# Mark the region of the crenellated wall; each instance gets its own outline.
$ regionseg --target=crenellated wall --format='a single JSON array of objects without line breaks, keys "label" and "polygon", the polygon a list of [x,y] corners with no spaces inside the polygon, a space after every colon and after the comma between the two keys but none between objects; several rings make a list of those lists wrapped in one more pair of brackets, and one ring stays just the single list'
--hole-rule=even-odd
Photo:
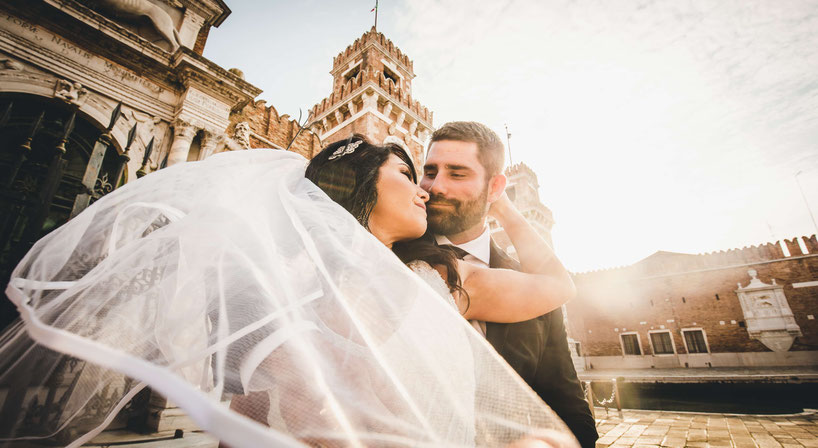
[{"label": "crenellated wall", "polygon": [[[736,249],[699,254],[658,252],[631,266],[575,274],[573,278],[578,290],[578,296],[567,304],[570,336],[581,343],[587,368],[631,368],[808,365],[818,364],[818,286],[818,239],[812,235],[784,240],[785,253],[781,242],[767,243]],[[754,316],[747,316],[739,300],[738,291],[749,284],[754,272],[764,284],[780,285],[800,334],[788,351],[774,352],[748,333],[746,320]],[[669,331],[673,345],[673,354],[655,353],[650,334]],[[702,331],[708,350],[703,353],[689,353],[684,331]],[[641,355],[624,355],[622,333],[637,335],[641,351]]]},{"label": "crenellated wall", "polygon": [[360,89],[368,81],[373,85],[378,87],[395,101],[399,103],[418,116],[421,120],[431,123],[433,119],[433,113],[417,101],[412,98],[411,91],[398,85],[391,79],[385,77],[382,72],[371,67],[359,73],[334,89],[332,93],[314,106],[311,110],[313,117],[319,117],[341,104],[347,103],[353,97],[360,98]]},{"label": "crenellated wall", "polygon": [[[286,149],[298,132],[299,126],[296,120],[287,115],[279,115],[274,106],[268,106],[264,100],[257,100],[249,103],[239,112],[231,115],[227,134],[235,137],[237,133],[237,124],[242,123],[248,123],[250,132],[247,136],[250,148],[263,148]],[[290,146],[290,150],[298,153],[309,159],[322,148],[322,143],[315,131],[311,129],[304,129]]]},{"label": "crenellated wall", "polygon": [[[573,274],[576,279],[598,276],[606,273],[615,275],[621,272],[629,272],[644,275],[658,275],[715,268],[733,265],[742,265],[804,255],[798,241],[800,238],[809,254],[818,254],[818,240],[815,235],[810,236],[795,237],[791,239],[726,250],[715,251],[702,254],[690,254],[666,252],[658,252],[643,260],[633,265],[578,273]],[[782,244],[788,248],[789,255],[785,255]]]},{"label": "crenellated wall", "polygon": [[340,67],[352,56],[366,48],[368,43],[376,43],[382,48],[384,52],[392,57],[412,71],[413,67],[413,62],[405,55],[392,42],[381,33],[376,31],[373,27],[350,45],[333,59],[333,71]]},{"label": "crenellated wall", "polygon": [[412,97],[412,80],[415,76],[412,61],[373,27],[333,59],[333,67],[330,73],[333,77],[333,87],[330,95],[312,107],[309,114],[323,142],[328,143],[348,137],[355,133],[362,134],[377,143],[388,141],[404,146],[419,166],[422,162],[426,141],[433,130],[433,113]]}]

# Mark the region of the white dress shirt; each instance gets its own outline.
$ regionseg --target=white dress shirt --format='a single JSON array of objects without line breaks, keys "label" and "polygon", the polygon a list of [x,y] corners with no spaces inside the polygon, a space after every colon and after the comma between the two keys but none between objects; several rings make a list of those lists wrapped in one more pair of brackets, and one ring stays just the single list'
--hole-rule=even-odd
[{"label": "white dress shirt", "polygon": [[[489,227],[485,226],[483,233],[473,240],[460,244],[453,244],[446,236],[440,235],[435,235],[438,245],[449,245],[457,247],[467,252],[463,260],[477,266],[484,267],[489,267],[490,255],[490,248],[491,240]],[[470,320],[470,322],[485,338],[486,334],[486,325],[484,321]]]}]

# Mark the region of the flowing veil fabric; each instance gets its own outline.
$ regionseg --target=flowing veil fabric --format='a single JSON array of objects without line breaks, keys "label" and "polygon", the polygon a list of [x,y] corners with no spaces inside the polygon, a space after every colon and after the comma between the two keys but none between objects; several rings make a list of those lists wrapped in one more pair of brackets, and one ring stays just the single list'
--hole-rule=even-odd
[{"label": "flowing veil fabric", "polygon": [[[326,446],[501,446],[542,430],[566,432],[565,426],[457,312],[349,215],[303,176],[306,161],[294,153],[272,150],[251,150],[215,155],[205,161],[175,165],[123,186],[35,244],[13,273],[6,293],[19,308],[23,322],[5,333],[0,341],[0,395],[5,390],[0,444],[48,436],[63,430],[77,447],[100,430],[146,385],[180,406],[200,427],[234,448],[308,444]],[[30,417],[18,411],[37,394],[54,395],[33,398],[61,403],[62,413],[47,429],[27,430]],[[43,387],[55,383],[50,373],[69,371],[66,363],[83,363],[68,387]],[[109,399],[102,406],[96,398],[103,391]],[[78,425],[91,413],[97,420]],[[16,399],[18,416],[10,412]]]}]

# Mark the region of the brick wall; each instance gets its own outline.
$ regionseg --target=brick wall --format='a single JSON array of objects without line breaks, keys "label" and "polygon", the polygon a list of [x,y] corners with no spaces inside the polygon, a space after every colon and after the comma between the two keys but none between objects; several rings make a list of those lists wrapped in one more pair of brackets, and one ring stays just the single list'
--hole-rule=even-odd
[{"label": "brick wall", "polygon": [[[233,135],[236,124],[240,122],[249,122],[252,132],[259,137],[251,136],[250,143],[252,148],[264,148],[272,146],[269,142],[280,148],[286,148],[298,131],[298,126],[295,120],[285,114],[280,116],[273,106],[267,106],[264,100],[249,102],[240,112],[231,114],[230,124],[227,130],[227,135]],[[299,135],[290,148],[290,150],[298,153],[309,159],[322,148],[322,144],[317,135],[305,129]]]},{"label": "brick wall", "polygon": [[[658,255],[626,268],[574,275],[579,294],[567,307],[571,336],[582,342],[584,356],[622,356],[619,334],[636,330],[640,335],[642,352],[647,355],[652,354],[648,330],[670,329],[678,354],[687,353],[680,329],[695,327],[704,329],[711,353],[750,352],[770,351],[758,341],[750,338],[745,328],[741,327],[744,319],[736,291],[738,282],[746,287],[750,280],[748,269],[755,269],[761,282],[771,283],[774,278],[784,291],[803,336],[797,337],[790,351],[818,350],[818,321],[807,317],[818,313],[818,286],[795,288],[791,284],[818,280],[818,246],[813,235],[809,240],[807,256],[791,248],[789,258],[772,250],[767,253],[768,260],[748,263],[729,263],[736,255],[724,256],[725,252],[702,255],[671,254],[685,257]],[[723,265],[712,266],[715,262],[705,258],[718,258]],[[685,265],[698,268],[684,269]]]},{"label": "brick wall", "polygon": [[193,49],[193,51],[202,56],[204,49],[205,45],[208,37],[211,25],[206,24],[201,27],[196,39]]}]

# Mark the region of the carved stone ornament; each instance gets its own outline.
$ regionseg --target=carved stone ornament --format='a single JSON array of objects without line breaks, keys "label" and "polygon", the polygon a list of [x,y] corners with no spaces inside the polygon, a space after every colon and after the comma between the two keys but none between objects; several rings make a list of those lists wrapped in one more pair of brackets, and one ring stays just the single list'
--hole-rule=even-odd
[{"label": "carved stone ornament", "polygon": [[175,52],[179,47],[181,42],[179,36],[172,19],[166,11],[148,0],[93,0],[112,13],[127,18],[147,17],[161,36],[171,44],[171,52]]},{"label": "carved stone ornament", "polygon": [[0,58],[0,70],[8,70],[19,71],[23,70],[24,66],[20,63],[14,60],[7,58]]},{"label": "carved stone ornament", "polygon": [[88,95],[88,90],[82,87],[81,83],[75,82],[71,82],[66,80],[58,79],[55,85],[54,97],[58,98],[70,104],[80,106],[84,103]]},{"label": "carved stone ornament", "polygon": [[364,93],[362,96],[363,105],[363,109],[370,109],[377,110],[377,103],[379,95],[374,92],[372,93]]},{"label": "carved stone ornament", "polygon": [[246,149],[250,149],[250,138],[251,130],[250,126],[248,122],[240,122],[236,124],[233,136],[234,140],[236,140],[242,148]]},{"label": "carved stone ornament", "polygon": [[787,352],[791,347],[795,338],[802,335],[800,328],[796,323],[784,292],[784,287],[772,280],[772,284],[766,284],[757,278],[757,271],[749,268],[748,273],[751,278],[750,284],[743,288],[739,282],[736,292],[740,302],[750,337],[758,340],[771,350],[777,352]]}]

